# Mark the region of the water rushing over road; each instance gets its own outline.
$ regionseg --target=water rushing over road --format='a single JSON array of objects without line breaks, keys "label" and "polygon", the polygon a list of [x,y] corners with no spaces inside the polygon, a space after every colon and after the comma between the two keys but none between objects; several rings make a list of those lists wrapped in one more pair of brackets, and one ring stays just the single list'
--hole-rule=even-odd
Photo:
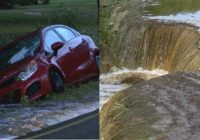
[{"label": "water rushing over road", "polygon": [[144,80],[148,80],[152,78],[153,78],[167,74],[168,74],[168,72],[160,69],[156,69],[151,71],[147,70],[142,69],[144,68],[139,68],[135,70],[131,70],[124,68],[120,69],[119,68],[117,72],[113,72],[105,74],[101,74],[100,77],[100,110],[104,104],[117,92],[127,88],[131,85],[122,84],[121,86],[120,81],[121,80],[126,77],[130,76],[134,74],[145,74],[146,79]]},{"label": "water rushing over road", "polygon": [[96,94],[92,95],[85,96],[82,101],[68,101],[52,102],[42,103],[35,107],[27,107],[23,108],[21,104],[6,104],[8,105],[2,104],[0,106],[0,121],[1,119],[0,128],[0,139],[9,139],[14,138],[21,135],[24,135],[30,132],[39,130],[50,125],[56,124],[63,121],[71,119],[78,116],[95,110],[99,108],[99,98],[98,91],[96,91]]}]

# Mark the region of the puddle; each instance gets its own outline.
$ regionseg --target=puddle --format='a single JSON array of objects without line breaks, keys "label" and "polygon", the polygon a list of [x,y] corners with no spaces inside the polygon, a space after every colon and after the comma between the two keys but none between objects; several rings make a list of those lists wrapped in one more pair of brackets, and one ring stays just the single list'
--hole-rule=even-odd
[{"label": "puddle", "polygon": [[39,12],[26,12],[23,14],[30,15],[41,15],[41,13]]},{"label": "puddle", "polygon": [[39,130],[45,127],[59,123],[73,118],[78,116],[95,110],[99,108],[99,99],[98,94],[93,94],[95,95],[90,95],[83,97],[85,98],[81,101],[71,101],[49,102],[40,104],[36,107],[27,107],[23,108],[21,104],[0,104],[0,121],[1,119],[0,128],[0,139],[10,139],[18,137],[16,136],[24,135],[30,132]]}]

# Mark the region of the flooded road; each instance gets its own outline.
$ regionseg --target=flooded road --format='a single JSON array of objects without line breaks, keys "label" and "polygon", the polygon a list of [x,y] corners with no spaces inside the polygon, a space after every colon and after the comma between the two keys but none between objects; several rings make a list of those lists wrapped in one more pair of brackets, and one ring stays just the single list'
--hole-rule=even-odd
[{"label": "flooded road", "polygon": [[16,138],[17,136],[24,135],[30,132],[39,130],[45,127],[56,124],[63,121],[71,119],[78,116],[95,110],[99,108],[99,98],[98,91],[95,91],[95,94],[86,96],[80,101],[68,101],[52,102],[42,103],[40,104],[35,107],[24,107],[23,108],[21,104],[6,104],[8,105],[2,104],[0,106],[0,121],[1,119],[0,128],[0,139],[7,139]]}]

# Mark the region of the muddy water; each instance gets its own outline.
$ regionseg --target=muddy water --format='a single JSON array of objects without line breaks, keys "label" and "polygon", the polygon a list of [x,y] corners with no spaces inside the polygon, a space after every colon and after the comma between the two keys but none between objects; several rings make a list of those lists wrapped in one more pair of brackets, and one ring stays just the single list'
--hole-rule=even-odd
[{"label": "muddy water", "polygon": [[156,19],[171,20],[175,21],[184,22],[190,23],[199,27],[200,27],[200,1],[198,0],[155,0],[151,1],[149,6],[147,6],[143,5],[142,10],[143,14],[149,18],[152,19]]},{"label": "muddy water", "polygon": [[[200,33],[200,1],[198,0],[157,0],[153,0],[155,1],[151,1],[149,5],[149,2],[147,7],[145,4],[142,6],[142,10],[144,17],[148,17],[150,19],[154,19],[167,22],[170,21],[174,21],[184,23],[188,23],[194,25],[198,27],[197,31]],[[200,47],[200,41],[199,43],[199,49]]]},{"label": "muddy water", "polygon": [[[112,44],[111,51],[102,55],[106,61],[119,60],[120,64],[130,69],[137,69],[139,66],[150,71],[156,69],[164,69],[170,73],[174,73],[178,71],[194,71],[192,72],[182,72],[153,79],[143,84],[141,84],[128,88],[128,85],[120,85],[117,72],[99,76],[101,80],[100,91],[100,105],[102,105],[109,101],[102,109],[101,116],[105,116],[105,118],[102,117],[102,132],[107,136],[112,135],[117,139],[127,136],[132,140],[134,136],[141,132],[142,139],[145,133],[149,134],[152,129],[158,131],[159,136],[153,135],[148,139],[161,139],[178,140],[187,139],[198,140],[200,136],[199,133],[199,95],[199,74],[194,72],[200,72],[200,50],[198,49],[199,45],[200,35],[198,31],[200,31],[200,0],[150,0],[144,0],[142,1],[149,1],[144,3],[141,7],[144,19],[145,18],[151,19],[144,24],[137,24],[134,19],[133,14],[128,14],[128,6],[126,7],[115,9],[116,14],[112,14],[111,20],[122,14],[126,13],[126,16],[121,16],[120,23],[112,28],[112,30],[119,33],[119,36],[115,35]],[[140,117],[146,117],[140,109],[140,106],[131,108],[133,112],[127,111],[124,118],[122,117],[121,121],[113,121],[110,118],[113,114],[108,110],[115,104],[115,98],[121,98],[117,101],[128,100],[128,93],[134,103],[134,93],[144,97],[144,104],[153,108],[158,112],[165,115],[161,120],[157,119],[150,125],[150,129],[139,129],[135,127],[137,121],[133,120],[133,126],[127,126],[127,130],[126,131],[123,122],[128,124],[127,116],[132,117],[135,115],[134,109],[139,111]],[[117,93],[115,92],[127,88],[127,89]],[[134,134],[128,130],[132,130],[136,132]],[[116,97],[109,100],[114,94]],[[149,97],[153,100],[147,100],[146,97]],[[149,123],[144,121],[144,126]],[[115,51],[114,55],[110,55],[110,54]],[[126,101],[122,104],[126,106]],[[119,126],[118,130],[113,130]],[[124,75],[123,71],[120,75]],[[118,133],[121,137],[117,137]]]},{"label": "muddy water", "polygon": [[92,95],[85,96],[82,101],[70,101],[54,102],[42,103],[35,107],[27,107],[23,108],[20,104],[12,104],[0,105],[0,139],[9,139],[14,138],[21,135],[24,135],[30,132],[39,130],[45,127],[56,124],[63,121],[71,119],[78,116],[95,110],[99,108],[99,98],[98,91],[96,91],[96,94]]},{"label": "muddy water", "polygon": [[[200,50],[197,48],[199,47],[200,33],[196,31],[200,28],[194,25],[199,22],[199,1],[195,1],[185,0],[182,1],[178,0],[168,0],[159,1],[153,0],[150,6],[144,5],[146,4],[141,5],[142,13],[143,17],[150,19],[150,20],[139,19],[142,17],[141,16],[137,17],[135,13],[131,10],[129,6],[121,8],[117,7],[111,16],[111,19],[117,19],[121,14],[126,13],[124,16],[120,16],[120,20],[117,27],[113,26],[110,30],[117,32],[112,35],[113,39],[110,48],[107,52],[102,53],[101,56],[104,60],[110,62],[117,61],[120,65],[130,69],[136,69],[139,67],[143,67],[144,69],[151,70],[158,68],[163,69],[172,73],[179,71],[191,71],[200,72]],[[191,7],[191,11],[188,6],[190,2],[197,2],[193,4],[195,8]],[[168,21],[168,17],[176,17],[173,19]],[[186,4],[182,10],[182,5],[178,3]],[[159,15],[162,19],[157,18]],[[157,15],[153,13],[161,13]],[[163,13],[164,10],[167,14]],[[175,9],[175,11],[169,9]],[[175,19],[181,19],[177,21]]]},{"label": "muddy water", "polygon": [[156,69],[151,71],[147,70],[142,69],[144,68],[139,68],[135,70],[131,70],[124,68],[120,68],[122,69],[119,69],[115,72],[105,74],[101,74],[100,77],[100,92],[99,90],[100,96],[100,110],[104,104],[109,101],[110,98],[117,92],[127,88],[131,86],[132,85],[121,84],[120,81],[124,78],[132,76],[134,74],[142,75],[141,76],[142,78],[146,80],[147,80],[160,76],[168,74],[168,72],[160,69]]}]

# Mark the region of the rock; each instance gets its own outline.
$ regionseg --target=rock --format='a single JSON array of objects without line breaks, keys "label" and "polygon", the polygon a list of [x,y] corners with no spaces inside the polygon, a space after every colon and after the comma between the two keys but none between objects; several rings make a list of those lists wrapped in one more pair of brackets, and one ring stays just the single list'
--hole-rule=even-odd
[{"label": "rock", "polygon": [[[167,139],[172,140],[179,139],[188,140],[186,139],[195,140],[200,138],[199,128],[200,124],[200,76],[198,73],[188,72],[178,72],[176,73],[167,75],[154,78],[148,81],[137,84],[115,94],[102,108],[100,114],[100,140],[120,140],[157,139]],[[116,103],[122,106],[112,111],[110,111],[116,104]]]},{"label": "rock", "polygon": [[115,66],[114,66],[110,68],[110,72],[116,72],[120,70]]}]

